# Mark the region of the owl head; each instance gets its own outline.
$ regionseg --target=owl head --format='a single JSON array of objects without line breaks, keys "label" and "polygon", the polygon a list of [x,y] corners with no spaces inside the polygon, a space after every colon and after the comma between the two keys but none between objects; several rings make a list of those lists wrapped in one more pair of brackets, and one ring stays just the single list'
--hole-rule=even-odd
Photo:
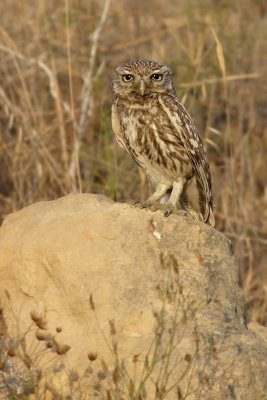
[{"label": "owl head", "polygon": [[129,62],[116,68],[113,81],[113,93],[116,95],[131,97],[131,96],[143,98],[155,93],[165,93],[169,91],[174,93],[174,89],[171,77],[171,71],[168,66],[159,63],[154,61],[142,60],[135,60],[137,61]]}]

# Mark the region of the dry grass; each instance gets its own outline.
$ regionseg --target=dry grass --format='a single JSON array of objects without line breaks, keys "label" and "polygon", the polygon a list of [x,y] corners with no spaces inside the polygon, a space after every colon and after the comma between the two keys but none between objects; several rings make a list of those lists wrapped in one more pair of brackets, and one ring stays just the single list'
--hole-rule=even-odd
[{"label": "dry grass", "polygon": [[[178,360],[176,352],[177,347],[184,337],[189,315],[194,313],[192,305],[185,299],[180,281],[178,264],[176,258],[170,255],[161,255],[161,267],[165,278],[155,288],[155,294],[159,299],[161,306],[158,311],[154,311],[155,325],[153,335],[146,351],[135,354],[127,360],[119,342],[122,332],[117,332],[117,328],[113,320],[109,320],[109,335],[104,332],[98,319],[98,311],[92,295],[90,297],[90,307],[102,338],[110,352],[111,358],[108,365],[101,355],[102,349],[86,352],[86,342],[84,346],[84,358],[87,358],[87,365],[83,371],[70,368],[70,363],[67,356],[71,350],[70,346],[62,342],[61,334],[64,328],[57,326],[54,332],[49,329],[45,313],[32,311],[29,316],[29,325],[26,330],[15,337],[10,337],[9,330],[4,317],[4,312],[0,308],[0,399],[19,400],[28,399],[37,400],[85,400],[93,398],[108,400],[128,399],[135,400],[148,399],[152,394],[155,399],[164,400],[170,392],[177,391],[179,399],[184,400],[192,393],[203,390],[203,383],[201,379],[195,379],[197,383],[191,381],[197,376],[194,369],[197,356],[202,351],[208,354],[212,351],[210,345],[200,344],[200,335],[196,325],[194,331],[194,341],[189,353],[182,354]],[[14,314],[19,329],[20,318]],[[173,312],[170,318],[169,311],[171,306]],[[11,296],[6,292],[9,301]],[[84,365],[84,360],[80,362]]]},{"label": "dry grass", "polygon": [[[83,351],[76,360],[75,368],[67,355],[76,349],[63,342],[62,334],[66,329],[59,325],[51,331],[47,319],[49,311],[31,311],[28,317],[28,328],[21,329],[21,318],[16,312],[12,313],[18,329],[15,337],[10,336],[10,322],[5,319],[4,312],[0,307],[0,400],[89,400],[93,398],[105,400],[139,400],[175,398],[181,400],[186,400],[194,394],[198,399],[211,395],[213,387],[224,378],[224,374],[234,366],[235,359],[227,357],[227,366],[220,365],[218,354],[225,351],[225,337],[229,327],[225,327],[224,335],[206,334],[197,326],[195,300],[185,295],[180,277],[179,262],[174,255],[160,253],[160,266],[162,278],[154,287],[157,304],[153,311],[154,323],[152,332],[143,336],[138,347],[128,348],[123,345],[124,333],[118,328],[113,320],[108,320],[109,332],[105,328],[92,294],[89,299],[88,318],[93,317],[91,322],[95,324],[109,354],[105,354],[102,346],[88,352],[91,340],[83,342]],[[9,302],[12,296],[6,290],[6,296]],[[79,331],[73,336],[79,341]],[[226,344],[228,354],[230,344]],[[185,343],[190,341],[190,347]]]},{"label": "dry grass", "polygon": [[267,65],[267,8],[265,2],[260,0],[215,1],[209,0],[152,1],[124,0],[109,1],[83,0],[48,1],[5,0],[0,3],[2,25],[0,29],[1,76],[0,85],[0,215],[2,219],[9,213],[35,201],[53,199],[73,191],[103,193],[117,200],[127,198],[144,199],[149,191],[148,184],[131,159],[115,145],[110,125],[111,79],[113,68],[126,60],[140,57],[159,60],[172,66],[179,96],[194,117],[207,145],[213,175],[217,225],[233,242],[242,273],[243,282],[246,289],[253,318],[267,325],[267,270],[267,211],[267,172],[265,168],[267,149],[266,111]]}]

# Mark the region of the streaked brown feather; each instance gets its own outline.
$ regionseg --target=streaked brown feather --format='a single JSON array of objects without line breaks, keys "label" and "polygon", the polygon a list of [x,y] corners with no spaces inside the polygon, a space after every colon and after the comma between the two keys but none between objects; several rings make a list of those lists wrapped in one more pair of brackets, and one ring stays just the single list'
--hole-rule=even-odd
[{"label": "streaked brown feather", "polygon": [[[212,211],[213,205],[211,187],[211,177],[206,153],[201,139],[190,116],[177,98],[171,79],[171,73],[168,67],[153,61],[138,60],[116,68],[113,85],[112,127],[119,145],[128,151],[133,158],[144,170],[157,189],[151,198],[155,199],[167,192],[168,188],[172,188],[171,201],[176,205],[176,197],[180,202],[180,206],[188,208],[193,217],[205,221],[214,227],[214,219]],[[162,73],[162,83],[156,83],[151,80],[151,73]],[[142,79],[145,83],[147,92],[139,94],[138,85]],[[122,81],[123,74],[130,74],[133,78],[130,84]],[[191,206],[187,205],[187,201],[191,201]],[[183,193],[179,191],[184,187]]]},{"label": "streaked brown feather", "polygon": [[[210,216],[212,218],[212,212],[213,202],[211,188],[211,178],[209,166],[206,153],[201,139],[191,118],[181,103],[174,97],[170,95],[164,95],[159,98],[159,102],[170,120],[177,135],[182,141],[188,156],[191,160],[194,172],[205,200],[205,211],[204,220],[208,221]],[[196,141],[197,145],[192,148],[192,144],[189,140],[193,138]]]}]

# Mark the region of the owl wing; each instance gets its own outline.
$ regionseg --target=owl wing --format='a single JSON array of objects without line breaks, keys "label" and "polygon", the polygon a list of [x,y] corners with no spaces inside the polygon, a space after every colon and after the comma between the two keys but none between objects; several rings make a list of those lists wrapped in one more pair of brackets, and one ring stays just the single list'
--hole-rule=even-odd
[{"label": "owl wing", "polygon": [[212,207],[211,178],[207,156],[202,141],[190,116],[182,105],[175,97],[168,95],[164,95],[159,98],[160,105],[167,115],[174,129],[174,133],[182,143],[192,164],[193,170],[204,197],[205,201],[205,214],[204,216],[205,222],[209,222],[212,227],[215,223],[212,211]]},{"label": "owl wing", "polygon": [[120,146],[121,147],[127,150],[125,143],[123,139],[123,135],[121,126],[118,112],[116,104],[113,104],[112,106],[111,115],[112,129],[115,135],[117,141]]},{"label": "owl wing", "polygon": [[140,167],[142,167],[142,166],[136,154],[129,144],[127,138],[124,133],[123,127],[119,116],[119,112],[116,103],[113,103],[112,107],[111,114],[112,129],[115,135],[117,141],[121,148],[125,149],[131,156]]}]

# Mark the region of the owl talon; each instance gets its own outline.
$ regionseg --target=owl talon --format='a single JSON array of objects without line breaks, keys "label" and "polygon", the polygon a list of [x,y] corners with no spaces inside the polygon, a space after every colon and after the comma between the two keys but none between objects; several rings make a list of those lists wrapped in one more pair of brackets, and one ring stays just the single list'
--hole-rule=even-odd
[{"label": "owl talon", "polygon": [[152,205],[152,203],[150,202],[144,201],[146,202],[136,201],[134,202],[134,206],[142,209],[144,208],[146,209],[151,207]]},{"label": "owl talon", "polygon": [[162,211],[164,216],[167,217],[173,213],[175,212],[175,211],[174,207],[170,204],[160,204],[159,202],[154,202],[151,208],[151,211],[158,211],[158,210]]},{"label": "owl talon", "polygon": [[161,205],[159,202],[154,202],[151,207],[150,210],[153,212],[160,210],[162,206]]},{"label": "owl talon", "polygon": [[175,214],[180,216],[187,217],[189,216],[189,213],[187,211],[180,209],[179,210],[175,210],[174,214],[175,212]]},{"label": "owl talon", "polygon": [[166,206],[162,209],[166,211],[164,211],[164,216],[167,217],[176,212],[175,211],[175,210],[173,206],[169,205]]},{"label": "owl talon", "polygon": [[146,208],[147,209],[152,207],[153,205],[151,202],[147,201],[146,200],[143,204],[143,208]]}]

